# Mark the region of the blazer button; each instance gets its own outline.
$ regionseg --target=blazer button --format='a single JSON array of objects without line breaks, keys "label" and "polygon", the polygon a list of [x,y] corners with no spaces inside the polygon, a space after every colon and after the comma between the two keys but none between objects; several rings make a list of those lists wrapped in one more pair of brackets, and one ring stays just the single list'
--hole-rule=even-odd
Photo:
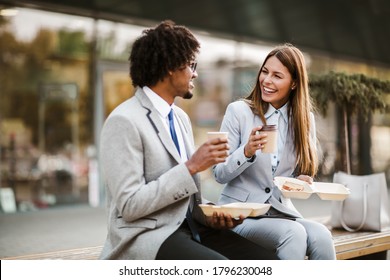
[{"label": "blazer button", "polygon": [[265,187],[265,192],[268,193],[271,191],[269,187],[267,187],[266,189]]},{"label": "blazer button", "polygon": [[240,165],[241,164],[240,161],[237,161],[237,164]]}]

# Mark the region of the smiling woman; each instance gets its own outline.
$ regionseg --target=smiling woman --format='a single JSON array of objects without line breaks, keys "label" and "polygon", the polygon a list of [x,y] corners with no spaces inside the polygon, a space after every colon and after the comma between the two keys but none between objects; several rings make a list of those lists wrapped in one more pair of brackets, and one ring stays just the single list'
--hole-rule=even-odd
[{"label": "smiling woman", "polygon": [[[225,185],[219,198],[219,204],[238,202],[264,203],[272,205],[264,218],[256,220],[246,220],[232,230],[253,242],[274,249],[280,259],[317,259],[335,259],[334,245],[329,230],[320,223],[304,219],[294,206],[289,198],[283,197],[281,192],[272,179],[276,176],[295,177],[297,181],[311,183],[317,171],[318,165],[316,150],[316,133],[313,113],[308,90],[308,80],[305,61],[303,55],[299,49],[289,43],[276,47],[267,55],[259,71],[256,83],[252,91],[247,97],[228,105],[220,130],[229,133],[230,152],[226,162],[218,164],[213,168],[215,179],[220,183]],[[278,140],[277,150],[268,154],[263,147],[270,140],[269,131],[257,132],[263,130],[264,125],[278,125]],[[297,187],[289,185],[289,189]],[[275,216],[280,219],[270,219]]]},{"label": "smiling woman", "polygon": [[282,107],[288,101],[290,93],[295,87],[296,83],[291,76],[289,71],[276,56],[273,56],[268,59],[260,73],[259,77],[259,81],[261,85],[262,89],[262,99],[266,102],[271,104],[274,108],[278,109]]}]

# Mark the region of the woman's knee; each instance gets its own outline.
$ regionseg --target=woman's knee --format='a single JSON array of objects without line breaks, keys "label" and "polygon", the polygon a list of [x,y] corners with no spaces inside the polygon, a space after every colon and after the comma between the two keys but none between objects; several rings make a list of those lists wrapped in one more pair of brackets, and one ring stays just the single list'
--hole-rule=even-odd
[{"label": "woman's knee", "polygon": [[284,233],[280,237],[279,243],[277,247],[277,255],[282,259],[290,259],[301,260],[305,258],[307,249],[307,234],[304,227],[298,223],[294,223],[287,227],[286,226]]},{"label": "woman's knee", "polygon": [[298,223],[292,223],[287,227],[285,229],[285,233],[282,235],[287,239],[292,239],[296,242],[306,245],[307,241],[307,233],[305,227]]},{"label": "woman's knee", "polygon": [[317,234],[312,234],[310,237],[312,243],[320,245],[327,247],[333,247],[334,245],[333,238],[331,232],[325,227],[326,226],[320,225],[324,227],[322,229],[317,231]]}]

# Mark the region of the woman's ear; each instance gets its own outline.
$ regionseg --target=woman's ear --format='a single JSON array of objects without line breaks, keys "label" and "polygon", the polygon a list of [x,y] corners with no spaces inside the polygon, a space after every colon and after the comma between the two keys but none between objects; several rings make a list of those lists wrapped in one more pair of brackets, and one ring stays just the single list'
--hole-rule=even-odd
[{"label": "woman's ear", "polygon": [[296,87],[296,82],[293,81],[291,85],[291,90],[294,90]]}]

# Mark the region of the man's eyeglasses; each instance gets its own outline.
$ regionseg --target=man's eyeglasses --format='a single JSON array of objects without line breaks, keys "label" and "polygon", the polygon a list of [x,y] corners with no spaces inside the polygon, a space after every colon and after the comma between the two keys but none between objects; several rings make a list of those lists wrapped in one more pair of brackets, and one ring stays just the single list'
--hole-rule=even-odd
[{"label": "man's eyeglasses", "polygon": [[197,67],[197,62],[193,62],[189,64],[189,66],[192,72],[195,72]]}]

